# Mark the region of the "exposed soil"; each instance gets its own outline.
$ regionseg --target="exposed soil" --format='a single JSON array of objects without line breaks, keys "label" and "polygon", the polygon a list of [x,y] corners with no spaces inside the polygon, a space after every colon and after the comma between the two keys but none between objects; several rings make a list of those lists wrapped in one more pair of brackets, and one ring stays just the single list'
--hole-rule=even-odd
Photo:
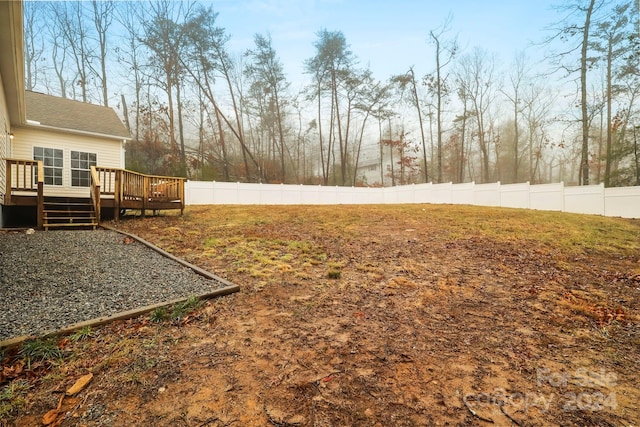
[{"label": "exposed soil", "polygon": [[118,226],[241,286],[241,293],[209,301],[205,307],[178,322],[152,323],[148,317],[101,327],[85,340],[60,339],[60,345],[75,355],[57,366],[42,363],[23,375],[33,386],[20,413],[3,421],[9,425],[30,426],[40,423],[44,414],[58,405],[60,394],[80,376],[92,371],[94,380],[78,396],[65,398],[55,423],[66,426],[291,426],[429,426],[434,425],[639,426],[640,294],[640,222],[613,219],[499,209],[442,206],[374,207],[333,207],[205,207],[188,209],[184,217],[173,216],[124,220]]}]

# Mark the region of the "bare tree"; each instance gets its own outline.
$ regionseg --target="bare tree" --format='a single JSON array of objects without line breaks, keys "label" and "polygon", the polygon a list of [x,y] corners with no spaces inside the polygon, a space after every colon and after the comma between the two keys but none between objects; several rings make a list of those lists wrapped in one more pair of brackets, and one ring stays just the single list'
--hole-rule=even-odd
[{"label": "bare tree", "polygon": [[632,46],[629,42],[633,34],[632,22],[629,18],[632,7],[631,1],[627,1],[614,7],[612,13],[607,19],[597,22],[590,46],[594,50],[602,55],[602,59],[605,63],[606,71],[606,156],[604,179],[605,186],[609,187],[611,183],[611,168],[613,161],[612,102],[619,90],[614,84],[614,68],[618,60],[629,54]]},{"label": "bare tree", "polygon": [[[567,50],[560,52],[552,51],[550,59],[569,75],[579,72],[580,101],[579,101],[581,116],[581,150],[579,176],[579,180],[582,185],[589,185],[589,131],[588,88],[587,74],[594,61],[589,55],[589,44],[592,21],[595,13],[601,8],[605,0],[573,0],[558,7],[559,12],[565,15],[560,21],[550,28],[555,32],[544,42],[549,43],[558,39],[570,45]],[[575,66],[573,54],[580,51],[579,64]]]},{"label": "bare tree", "polygon": [[353,171],[353,180],[352,185],[356,185],[358,167],[365,129],[369,117],[375,114],[382,109],[386,109],[391,99],[389,85],[384,85],[380,82],[374,82],[369,70],[363,77],[362,83],[363,83],[359,98],[356,103],[356,107],[360,112],[364,114],[360,127]]},{"label": "bare tree", "polygon": [[92,47],[84,6],[81,2],[65,2],[63,3],[54,3],[52,7],[53,13],[56,21],[55,23],[65,43],[68,47],[68,51],[75,64],[75,68],[76,76],[74,80],[74,85],[79,87],[81,92],[81,100],[88,103],[89,97],[88,89],[89,81],[92,75],[91,63],[95,55]]},{"label": "bare tree", "polygon": [[557,95],[553,95],[538,79],[531,79],[523,90],[521,99],[522,103],[521,111],[525,128],[527,133],[525,151],[528,155],[529,170],[528,177],[529,182],[535,183],[540,181],[539,169],[539,165],[543,155],[544,148],[549,142],[550,137],[548,128],[552,120],[550,116],[551,110],[556,102]]},{"label": "bare tree", "polygon": [[73,80],[68,77],[67,65],[69,45],[67,39],[64,35],[62,23],[57,18],[57,13],[52,5],[47,11],[47,18],[53,23],[47,27],[49,39],[51,42],[51,58],[56,81],[59,89],[60,96],[63,98],[68,98],[68,86],[70,83],[73,89]]},{"label": "bare tree", "polygon": [[45,44],[43,38],[44,24],[46,18],[45,13],[44,3],[34,2],[26,2],[24,6],[24,43],[25,77],[26,90],[32,91],[38,83],[38,79],[42,66],[41,62],[43,58],[44,48]]},{"label": "bare tree", "polygon": [[[194,17],[186,24],[187,48],[185,58],[180,60],[185,70],[191,77],[214,108],[221,137],[222,137],[222,124],[226,125],[241,146],[244,164],[245,173],[249,175],[249,160],[254,165],[260,178],[264,178],[263,172],[245,142],[241,111],[234,88],[234,66],[226,47],[229,37],[223,28],[216,25],[217,14],[210,8],[198,7]],[[231,101],[235,123],[231,122],[220,108],[213,90],[215,81],[219,77],[223,78]]]},{"label": "bare tree", "polygon": [[[117,8],[116,18],[125,30],[121,35],[124,43],[119,43],[115,50],[118,62],[122,65],[124,74],[122,78],[126,80],[132,80],[135,111],[134,118],[134,126],[129,125],[129,130],[136,141],[140,138],[142,94],[144,80],[143,69],[142,52],[145,46],[140,41],[142,38],[142,27],[139,18],[142,14],[139,10],[143,3],[129,2]],[[121,97],[125,98],[125,93],[121,93]],[[129,122],[128,115],[124,121]],[[126,101],[122,103],[126,106]]]},{"label": "bare tree", "polygon": [[[192,11],[193,4],[189,2],[185,3],[175,3],[165,0],[152,3],[150,19],[143,23],[144,34],[142,41],[153,54],[151,64],[156,69],[158,85],[165,91],[167,98],[167,113],[172,154],[179,158],[179,169],[178,173],[182,176],[186,176],[187,172],[184,140],[182,130],[179,125],[180,139],[180,148],[176,139],[175,108],[177,103],[180,114],[180,89],[182,69],[180,59],[185,49],[185,32],[183,24],[188,20]],[[178,113],[180,122],[182,116]]]},{"label": "bare tree", "polygon": [[108,100],[109,96],[108,92],[107,73],[107,40],[108,32],[113,20],[115,7],[115,3],[110,0],[92,0],[93,21],[97,37],[99,54],[98,58],[100,65],[100,71],[94,70],[95,75],[98,77],[102,91],[103,106],[108,106]]},{"label": "bare tree", "polygon": [[405,74],[393,76],[391,78],[391,82],[397,86],[400,92],[400,98],[405,100],[416,109],[421,139],[424,168],[423,170],[424,182],[429,182],[429,173],[426,152],[427,154],[426,139],[424,133],[423,116],[420,97],[418,93],[415,73],[412,66]]},{"label": "bare tree", "polygon": [[443,24],[438,28],[429,32],[430,39],[435,47],[436,68],[435,72],[425,78],[430,91],[435,94],[436,102],[437,149],[437,160],[436,165],[438,182],[443,182],[443,125],[442,121],[443,105],[446,101],[449,91],[447,82],[448,76],[446,69],[449,64],[451,64],[458,51],[457,39],[447,40],[443,40],[443,36],[449,31],[453,15],[449,15]]},{"label": "bare tree", "polygon": [[[325,87],[329,92],[330,104],[329,140],[326,152],[326,163],[323,167],[324,183],[328,185],[329,167],[331,156],[336,159],[332,149],[333,138],[337,135],[341,159],[341,173],[342,183],[346,184],[346,165],[347,159],[343,156],[347,151],[345,146],[348,142],[343,139],[342,120],[339,89],[355,63],[355,57],[349,48],[343,33],[339,31],[331,32],[325,29],[317,33],[318,38],[314,44],[316,55],[305,61],[305,67],[307,72],[315,77],[314,98],[318,98],[318,113],[320,118],[322,91]],[[321,125],[319,118],[318,123]]]},{"label": "bare tree", "polygon": [[471,54],[467,54],[461,57],[457,74],[457,82],[459,89],[469,101],[477,127],[477,135],[480,152],[482,182],[490,182],[490,140],[488,136],[489,109],[494,101],[496,80],[494,58],[486,51],[476,46]]},{"label": "bare tree", "polygon": [[512,104],[513,110],[513,139],[512,146],[513,152],[512,175],[513,182],[518,182],[519,178],[520,158],[520,130],[519,121],[521,113],[522,93],[522,85],[525,83],[526,73],[528,66],[524,52],[517,54],[511,67],[508,75],[508,79],[510,83],[510,93],[503,89],[502,92]]},{"label": "bare tree", "polygon": [[287,150],[284,131],[285,109],[287,103],[285,93],[289,85],[284,74],[282,63],[277,57],[270,35],[256,34],[254,38],[255,48],[247,51],[246,56],[251,58],[244,71],[251,83],[253,93],[257,96],[263,96],[267,98],[265,103],[274,120],[267,120],[267,125],[276,125],[273,134],[277,134],[280,156],[281,182],[286,182],[286,174],[285,155]]}]

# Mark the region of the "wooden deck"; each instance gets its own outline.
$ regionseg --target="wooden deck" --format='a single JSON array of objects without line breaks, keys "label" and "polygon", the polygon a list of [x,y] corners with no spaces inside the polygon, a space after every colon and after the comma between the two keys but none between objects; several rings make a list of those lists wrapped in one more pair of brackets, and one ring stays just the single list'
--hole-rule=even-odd
[{"label": "wooden deck", "polygon": [[[102,212],[107,209],[113,210],[114,218],[118,221],[121,211],[128,210],[139,210],[144,217],[147,210],[170,210],[179,209],[182,215],[185,206],[184,195],[184,178],[148,175],[117,168],[91,167],[91,184],[87,191],[86,200],[90,200],[92,205],[96,223],[100,222]],[[37,228],[47,228],[47,212],[45,207],[48,200],[55,196],[48,187],[44,185],[44,167],[41,161],[14,159],[5,159],[6,165],[6,187],[4,204],[8,206],[31,206],[37,208]]]}]

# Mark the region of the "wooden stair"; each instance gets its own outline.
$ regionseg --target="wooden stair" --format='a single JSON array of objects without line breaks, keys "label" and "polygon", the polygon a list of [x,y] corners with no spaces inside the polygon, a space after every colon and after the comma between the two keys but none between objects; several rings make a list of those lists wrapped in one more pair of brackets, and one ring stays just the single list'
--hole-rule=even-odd
[{"label": "wooden stair", "polygon": [[76,229],[83,228],[90,228],[95,229],[98,225],[96,213],[90,198],[45,197],[44,201],[43,220],[43,226],[45,231],[56,228]]}]

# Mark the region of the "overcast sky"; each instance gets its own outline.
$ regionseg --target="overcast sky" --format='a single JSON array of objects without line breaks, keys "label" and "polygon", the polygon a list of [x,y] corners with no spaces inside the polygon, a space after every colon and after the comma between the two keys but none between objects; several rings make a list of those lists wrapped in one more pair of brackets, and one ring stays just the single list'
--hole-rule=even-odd
[{"label": "overcast sky", "polygon": [[[390,75],[404,73],[412,64],[419,76],[432,71],[434,67],[433,50],[428,41],[429,30],[434,30],[441,26],[450,13],[452,17],[451,29],[447,37],[458,37],[460,46],[468,52],[477,45],[496,55],[499,62],[509,64],[517,52],[531,46],[531,42],[540,42],[549,32],[544,30],[561,17],[552,7],[555,2],[551,0],[452,0],[448,1],[418,0],[209,0],[202,3],[212,5],[219,14],[217,22],[231,35],[230,49],[239,52],[252,47],[254,33],[271,33],[274,45],[290,80],[297,81],[303,69],[303,61],[315,54],[313,43],[319,30],[342,31],[351,49],[363,66],[369,65],[378,79],[387,79]],[[533,48],[528,55],[534,58],[541,57],[541,48]]]}]

